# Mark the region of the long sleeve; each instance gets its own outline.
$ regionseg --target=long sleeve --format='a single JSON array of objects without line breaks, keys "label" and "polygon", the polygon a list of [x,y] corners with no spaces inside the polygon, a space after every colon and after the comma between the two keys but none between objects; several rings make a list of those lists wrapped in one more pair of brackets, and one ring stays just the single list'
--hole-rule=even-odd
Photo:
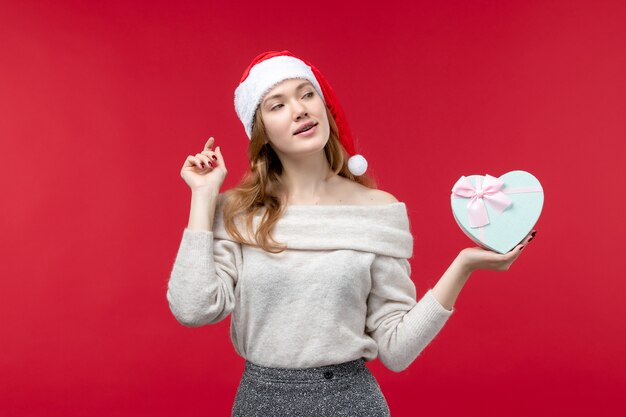
[{"label": "long sleeve", "polygon": [[180,323],[189,327],[198,327],[203,325],[216,323],[224,319],[235,308],[235,288],[242,269],[242,251],[239,243],[224,239],[216,239],[212,231],[198,231],[185,228],[176,258],[171,272],[166,295],[171,312]]},{"label": "long sleeve", "polygon": [[399,372],[407,368],[433,339],[437,335],[454,311],[445,309],[434,297],[431,288],[417,303],[415,286],[410,278],[411,274],[411,266],[407,259],[379,255],[374,260],[371,267],[372,286],[367,301],[366,332],[377,342],[379,358],[387,368],[395,372]]}]

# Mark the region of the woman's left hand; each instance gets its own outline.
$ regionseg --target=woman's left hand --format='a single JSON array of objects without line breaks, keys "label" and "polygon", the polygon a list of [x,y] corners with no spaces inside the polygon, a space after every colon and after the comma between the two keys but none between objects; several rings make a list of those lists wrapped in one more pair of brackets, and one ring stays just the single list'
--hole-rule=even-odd
[{"label": "woman's left hand", "polygon": [[536,230],[533,230],[514,248],[506,254],[500,254],[494,251],[478,247],[473,247],[464,249],[459,253],[458,260],[468,273],[480,269],[502,271],[507,271],[511,265],[519,256],[521,252],[535,236]]}]

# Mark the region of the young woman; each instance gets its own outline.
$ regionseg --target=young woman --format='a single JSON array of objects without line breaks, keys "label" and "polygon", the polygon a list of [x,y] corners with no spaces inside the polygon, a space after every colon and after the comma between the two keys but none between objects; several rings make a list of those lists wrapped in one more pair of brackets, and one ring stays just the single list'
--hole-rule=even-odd
[{"label": "young woman", "polygon": [[354,145],[343,111],[330,85],[316,67],[286,51],[259,54],[245,71],[235,94],[235,109],[251,142],[248,149],[250,168],[239,185],[224,193],[218,193],[228,171],[219,145],[213,150],[214,138],[210,138],[201,152],[187,157],[180,174],[192,191],[190,218],[184,232],[168,284],[167,299],[172,313],[181,324],[194,327],[219,322],[231,313],[231,338],[237,352],[246,362],[232,410],[232,416],[389,416],[389,408],[378,384],[364,363],[378,357],[390,371],[404,371],[436,336],[454,310],[453,304],[472,271],[479,269],[507,270],[533,236],[527,236],[513,251],[503,255],[477,247],[463,249],[434,287],[417,300],[409,262],[414,250],[406,206],[389,193],[376,189],[375,181],[365,173],[366,159],[354,153]]}]

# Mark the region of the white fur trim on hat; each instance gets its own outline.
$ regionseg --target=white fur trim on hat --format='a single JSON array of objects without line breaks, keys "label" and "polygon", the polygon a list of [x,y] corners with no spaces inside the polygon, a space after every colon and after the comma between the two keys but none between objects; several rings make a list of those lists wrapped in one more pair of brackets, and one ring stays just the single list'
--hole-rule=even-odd
[{"label": "white fur trim on hat", "polygon": [[245,129],[247,136],[251,139],[254,114],[261,101],[267,92],[277,84],[287,79],[300,78],[310,81],[324,100],[322,90],[310,67],[299,59],[289,56],[277,56],[258,63],[251,68],[247,77],[235,90],[235,110]]}]

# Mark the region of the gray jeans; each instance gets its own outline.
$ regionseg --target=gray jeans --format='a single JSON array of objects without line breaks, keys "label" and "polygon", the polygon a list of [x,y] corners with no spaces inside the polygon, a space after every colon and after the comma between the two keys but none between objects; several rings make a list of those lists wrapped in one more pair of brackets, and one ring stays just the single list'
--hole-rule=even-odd
[{"label": "gray jeans", "polygon": [[378,383],[365,364],[365,360],[363,358],[340,364],[310,368],[294,369],[265,367],[246,361],[244,371],[236,394],[231,417],[313,416],[318,417],[332,416],[387,417],[391,414],[388,405]]}]

